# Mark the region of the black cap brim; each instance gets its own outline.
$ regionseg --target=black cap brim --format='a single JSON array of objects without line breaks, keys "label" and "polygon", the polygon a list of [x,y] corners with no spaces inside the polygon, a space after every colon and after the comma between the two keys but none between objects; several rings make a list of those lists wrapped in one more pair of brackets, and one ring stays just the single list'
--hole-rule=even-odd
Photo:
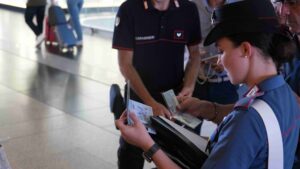
[{"label": "black cap brim", "polygon": [[242,33],[259,32],[277,32],[279,27],[278,23],[277,25],[277,20],[273,18],[269,18],[271,19],[257,20],[244,20],[240,21],[224,22],[218,23],[209,33],[205,39],[204,44],[204,46],[207,46],[215,42],[219,39],[226,36]]}]

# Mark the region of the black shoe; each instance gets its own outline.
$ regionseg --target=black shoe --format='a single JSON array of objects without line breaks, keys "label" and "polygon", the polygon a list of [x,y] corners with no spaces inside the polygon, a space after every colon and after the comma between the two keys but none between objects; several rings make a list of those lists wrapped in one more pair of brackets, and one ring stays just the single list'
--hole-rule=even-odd
[{"label": "black shoe", "polygon": [[119,85],[115,84],[112,84],[110,88],[110,111],[114,114],[114,118],[115,120],[119,119],[119,118],[126,107],[125,106],[124,100],[122,95],[121,94],[120,88]]}]

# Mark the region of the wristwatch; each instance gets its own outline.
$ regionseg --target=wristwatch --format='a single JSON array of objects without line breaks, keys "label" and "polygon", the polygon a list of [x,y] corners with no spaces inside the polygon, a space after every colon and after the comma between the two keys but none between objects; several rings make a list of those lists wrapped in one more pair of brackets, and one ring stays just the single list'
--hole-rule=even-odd
[{"label": "wristwatch", "polygon": [[142,152],[144,153],[142,154],[144,159],[148,161],[148,162],[152,162],[152,157],[160,148],[155,142],[146,152]]}]

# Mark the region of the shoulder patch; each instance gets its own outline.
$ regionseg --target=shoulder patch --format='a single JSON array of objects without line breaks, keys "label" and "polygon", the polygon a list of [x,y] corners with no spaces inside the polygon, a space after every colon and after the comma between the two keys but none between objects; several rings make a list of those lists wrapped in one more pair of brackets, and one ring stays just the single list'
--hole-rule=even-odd
[{"label": "shoulder patch", "polygon": [[256,98],[260,96],[264,95],[264,92],[260,91],[260,89],[256,86],[255,86],[249,90],[244,96],[245,97],[236,102],[235,106],[234,107],[235,110],[248,110],[248,109],[251,105],[255,99]]},{"label": "shoulder patch", "polygon": [[117,27],[120,23],[120,17],[117,16],[115,19],[115,27]]},{"label": "shoulder patch", "polygon": [[237,102],[236,103],[234,106],[234,109],[237,110],[248,110],[248,109],[253,101],[254,101],[255,97],[245,97],[241,99]]}]

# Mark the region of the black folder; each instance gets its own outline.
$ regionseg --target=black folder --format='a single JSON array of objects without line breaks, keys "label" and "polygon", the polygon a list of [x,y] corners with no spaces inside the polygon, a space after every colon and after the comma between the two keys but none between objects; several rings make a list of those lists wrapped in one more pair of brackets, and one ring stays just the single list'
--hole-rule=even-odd
[{"label": "black folder", "polygon": [[190,169],[200,169],[203,164],[207,158],[208,154],[205,149],[209,141],[205,139],[180,126],[175,123],[168,120],[162,117],[154,116],[150,118],[152,127],[156,130],[157,136],[156,134],[155,140],[173,161],[179,165],[183,168]]}]

